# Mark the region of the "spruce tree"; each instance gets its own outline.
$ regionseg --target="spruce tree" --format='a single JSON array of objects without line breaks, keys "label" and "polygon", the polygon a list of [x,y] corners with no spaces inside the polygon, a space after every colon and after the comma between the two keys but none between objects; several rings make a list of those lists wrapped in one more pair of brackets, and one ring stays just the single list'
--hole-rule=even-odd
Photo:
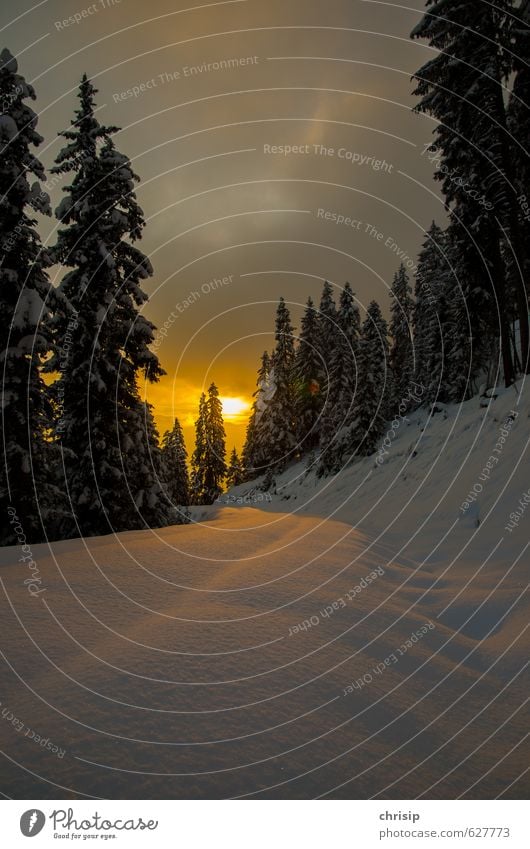
[{"label": "spruce tree", "polygon": [[[416,384],[414,395],[421,398],[423,404],[437,400],[447,401],[452,394],[452,381],[456,379],[461,389],[460,375],[455,375],[455,370],[463,366],[463,358],[469,358],[463,374],[469,375],[471,366],[470,330],[459,321],[473,306],[465,279],[469,279],[462,266],[458,269],[464,257],[464,246],[452,243],[457,234],[452,230],[447,234],[433,221],[419,254],[415,287],[415,302],[413,310],[414,340],[413,350],[414,362],[413,376]],[[407,398],[407,391],[404,385],[402,398]],[[483,290],[477,287],[479,298]],[[478,364],[483,354],[475,359]],[[461,289],[464,284],[466,292]],[[465,336],[460,335],[465,330]]]},{"label": "spruce tree", "polygon": [[226,484],[227,488],[231,488],[240,485],[244,479],[242,465],[236,450],[234,446],[231,453],[226,476]]},{"label": "spruce tree", "polygon": [[1,543],[12,545],[18,538],[6,511],[11,508],[20,523],[27,542],[39,542],[48,536],[57,536],[53,515],[60,513],[60,496],[53,479],[58,463],[47,437],[52,415],[50,398],[41,376],[41,362],[53,346],[46,324],[51,308],[62,309],[63,305],[51,286],[46,271],[51,259],[41,246],[33,210],[50,215],[49,199],[37,181],[45,179],[44,169],[33,150],[43,142],[36,130],[37,116],[25,101],[35,99],[35,91],[18,72],[17,61],[6,48],[0,55],[0,97],[3,113],[0,117],[0,352],[2,447],[0,451],[0,511],[2,515]]},{"label": "spruce tree", "polygon": [[267,432],[265,410],[274,390],[271,383],[271,373],[272,369],[271,358],[266,350],[262,356],[256,384],[257,388],[255,393],[246,433],[246,438],[242,456],[245,479],[251,479],[259,475],[267,466],[269,453],[266,438]]},{"label": "spruce tree", "polygon": [[[510,293],[514,304],[520,304],[514,312],[513,319],[517,318],[528,299],[528,281],[530,277],[530,255],[528,249],[530,242],[530,164],[528,150],[528,140],[530,136],[530,0],[522,0],[519,7],[513,9],[511,24],[514,66],[514,75],[513,86],[508,106],[507,121],[511,144],[518,204],[517,213],[523,240],[527,247],[523,260],[524,264],[522,269],[516,268],[513,253],[509,247],[506,251],[507,263],[510,267],[512,284]],[[529,364],[524,362],[524,352],[518,364],[523,373],[528,373]],[[524,322],[520,332],[522,342],[521,346],[523,353],[526,345],[524,339],[525,327]]]},{"label": "spruce tree", "polygon": [[388,328],[377,302],[373,301],[369,304],[366,317],[362,325],[359,349],[359,369],[358,380],[359,390],[355,396],[354,423],[351,433],[350,450],[356,450],[365,455],[371,454],[384,432],[388,416],[392,385],[389,363]]},{"label": "spruce tree", "polygon": [[[480,271],[474,246],[470,245],[468,235],[455,217],[449,227],[442,242],[447,261],[447,281],[445,287],[445,297],[439,314],[446,323],[442,333],[444,341],[443,384],[442,399],[460,403],[470,398],[475,394],[482,379],[485,364],[493,353],[498,356],[496,340],[488,336],[488,325],[483,307],[487,295],[477,278]],[[426,380],[428,400],[433,400],[432,384]],[[443,288],[443,268],[439,268],[437,277]],[[482,317],[480,322],[476,316]]]},{"label": "spruce tree", "polygon": [[[151,505],[160,503],[160,489],[143,462],[135,469],[130,469],[129,446],[136,444],[138,423],[143,417],[136,379],[141,372],[148,381],[155,381],[164,373],[155,354],[148,348],[154,337],[154,327],[139,311],[147,299],[140,282],[153,274],[150,262],[133,243],[140,239],[145,223],[133,189],[137,179],[127,158],[116,150],[110,137],[116,128],[101,126],[94,114],[96,91],[85,75],[79,89],[80,106],[70,128],[62,133],[68,143],[58,156],[54,172],[74,174],[56,213],[62,224],[53,253],[55,261],[69,268],[59,287],[75,311],[77,324],[76,342],[65,359],[55,355],[46,366],[50,372],[60,372],[54,390],[62,408],[57,434],[63,452],[68,494],[72,508],[72,520],[65,533],[99,534],[168,522],[165,509],[157,516]],[[51,325],[58,345],[65,332],[65,319],[58,315]],[[147,519],[143,519],[138,505],[145,507]],[[129,488],[130,498],[122,496]]]},{"label": "spruce tree", "polygon": [[225,435],[222,413],[222,406],[216,385],[212,382],[208,390],[207,396],[203,393],[200,398],[198,418],[196,422],[196,438],[195,449],[192,459],[192,493],[193,503],[200,504],[212,504],[222,492],[222,484],[227,472],[227,467],[225,461],[226,454]]},{"label": "spruce tree", "polygon": [[190,505],[190,484],[187,463],[187,453],[182,430],[179,420],[175,418],[173,428],[165,432],[162,439],[162,460],[163,478],[166,492],[173,505],[180,507]]},{"label": "spruce tree", "polygon": [[137,518],[131,527],[159,527],[182,522],[183,518],[168,496],[165,485],[163,461],[159,435],[154,419],[152,406],[147,402],[142,402],[138,397],[136,406],[131,412],[136,419],[136,424],[131,417],[130,425],[124,433],[125,441],[121,444],[123,471],[131,499],[134,503],[137,511]]},{"label": "spruce tree", "polygon": [[282,296],[277,309],[275,337],[276,345],[273,355],[273,367],[271,379],[273,396],[267,401],[263,416],[263,444],[267,447],[269,454],[266,461],[277,471],[281,471],[293,455],[296,448],[296,430],[294,414],[294,399],[293,370],[295,355],[293,329],[289,311]]},{"label": "spruce tree", "polygon": [[357,385],[357,377],[360,330],[360,315],[350,283],[346,283],[341,292],[338,310],[336,314],[336,331],[333,339],[329,341],[330,347],[328,351],[328,390],[322,414],[320,437],[321,452],[317,471],[319,475],[326,475],[340,468],[344,451],[348,449],[349,440],[344,428],[351,419]]},{"label": "spruce tree", "polygon": [[205,425],[204,490],[207,503],[211,503],[222,493],[222,484],[227,472],[227,467],[225,462],[226,452],[224,423],[222,413],[222,406],[217,387],[213,381],[208,390],[205,410],[206,414]]},{"label": "spruce tree", "polygon": [[[525,251],[519,220],[510,142],[502,84],[514,70],[510,16],[513,4],[508,0],[485,4],[461,0],[427,0],[428,12],[412,33],[413,37],[428,39],[430,46],[439,51],[416,75],[418,85],[415,93],[421,98],[415,110],[432,115],[438,122],[431,149],[439,154],[437,176],[455,221],[455,205],[460,209],[459,221],[468,228],[469,238],[476,243],[484,268],[481,284],[488,289],[494,303],[484,315],[470,313],[474,335],[478,334],[482,324],[487,323],[489,339],[500,336],[505,382],[507,386],[513,382],[514,371],[508,322],[509,288],[506,283],[507,273],[515,276],[516,262],[507,269],[502,258],[502,243],[506,232],[521,267],[525,265]],[[524,361],[528,352],[528,304],[520,279],[512,279],[512,289],[516,291]]]},{"label": "spruce tree", "polygon": [[390,363],[393,375],[394,393],[394,404],[398,406],[405,403],[410,396],[411,382],[413,378],[414,367],[413,346],[413,331],[412,327],[414,304],[411,294],[410,282],[404,265],[402,263],[394,277],[390,292],[391,300],[391,318],[389,330],[391,338]]},{"label": "spruce tree", "polygon": [[357,387],[357,359],[359,347],[361,328],[360,312],[353,292],[349,283],[347,281],[339,298],[338,323],[338,331],[335,345],[340,351],[340,377],[339,400],[340,408],[339,419],[342,423],[347,419],[352,408]]},{"label": "spruce tree", "polygon": [[322,398],[319,381],[322,371],[322,362],[319,354],[318,341],[319,321],[312,299],[308,298],[306,309],[302,318],[300,336],[294,359],[293,372],[293,381],[295,398],[296,437],[298,446],[297,451],[301,454],[316,447],[319,441],[319,417],[322,406]]},{"label": "spruce tree", "polygon": [[204,477],[207,447],[206,444],[206,418],[207,414],[206,399],[205,392],[200,395],[198,417],[195,423],[195,448],[192,456],[191,491],[192,504],[200,504],[204,503],[205,493],[205,484]]},{"label": "spruce tree", "polygon": [[325,398],[329,390],[330,377],[329,370],[329,356],[334,344],[337,334],[337,311],[333,296],[333,288],[329,282],[325,281],[323,288],[319,307],[318,318],[318,340],[317,344],[320,361],[320,388],[325,400]]}]

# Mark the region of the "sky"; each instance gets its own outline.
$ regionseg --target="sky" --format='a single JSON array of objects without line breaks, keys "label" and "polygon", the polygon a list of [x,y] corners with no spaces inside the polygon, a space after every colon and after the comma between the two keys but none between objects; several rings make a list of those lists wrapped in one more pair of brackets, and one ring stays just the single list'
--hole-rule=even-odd
[{"label": "sky", "polygon": [[[273,347],[275,305],[281,295],[289,303],[296,329],[308,295],[318,302],[323,281],[329,278],[338,293],[346,280],[352,284],[362,313],[374,297],[388,314],[388,290],[400,261],[408,262],[412,276],[417,254],[432,219],[444,224],[445,214],[426,149],[435,125],[430,117],[414,114],[411,75],[434,54],[426,45],[408,38],[423,9],[423,0],[410,0],[405,4],[367,0],[230,0],[226,2],[99,0],[92,4],[75,0],[8,0],[0,11],[1,42],[18,58],[20,72],[37,89],[38,130],[45,138],[38,155],[48,168],[64,143],[57,133],[68,126],[77,105],[76,90],[85,71],[97,85],[99,121],[121,127],[114,143],[129,156],[141,181],[136,192],[148,223],[140,247],[151,259],[156,273],[144,286],[150,298],[143,311],[159,328],[154,345],[167,375],[147,392],[162,432],[179,416],[191,448],[199,395],[214,380],[222,397],[241,399],[230,407],[241,412],[226,416],[227,445],[241,447],[261,352]],[[56,220],[41,219],[42,239],[53,244]],[[50,192],[54,208],[62,198],[60,179]]]}]

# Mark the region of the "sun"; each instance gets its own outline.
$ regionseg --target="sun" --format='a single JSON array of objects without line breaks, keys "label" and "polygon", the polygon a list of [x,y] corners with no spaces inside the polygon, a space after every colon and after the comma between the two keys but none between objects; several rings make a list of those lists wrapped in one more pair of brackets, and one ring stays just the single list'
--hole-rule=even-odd
[{"label": "sun", "polygon": [[238,397],[221,397],[220,399],[222,404],[223,416],[227,421],[238,421],[246,414],[249,409],[250,405],[245,399]]}]

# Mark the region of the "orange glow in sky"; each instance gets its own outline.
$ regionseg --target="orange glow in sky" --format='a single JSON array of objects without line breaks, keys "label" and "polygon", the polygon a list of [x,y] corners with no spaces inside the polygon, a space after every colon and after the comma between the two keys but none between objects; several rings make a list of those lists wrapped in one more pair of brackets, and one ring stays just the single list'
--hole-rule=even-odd
[{"label": "orange glow in sky", "polygon": [[225,421],[239,422],[243,419],[247,420],[250,406],[249,402],[240,397],[222,397],[220,398],[222,405],[223,413],[223,417]]}]

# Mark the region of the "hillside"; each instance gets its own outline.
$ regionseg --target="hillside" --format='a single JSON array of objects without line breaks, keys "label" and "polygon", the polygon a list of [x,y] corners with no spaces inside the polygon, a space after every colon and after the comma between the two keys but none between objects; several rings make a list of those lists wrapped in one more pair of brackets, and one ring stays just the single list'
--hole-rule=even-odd
[{"label": "hillside", "polygon": [[[33,547],[42,592],[32,595],[23,581],[28,571],[17,548],[2,549],[0,637],[11,672],[2,692],[3,790],[18,798],[96,797],[121,798],[305,798],[323,796],[337,798],[525,798],[527,651],[522,637],[528,623],[526,529],[523,518],[512,534],[503,529],[529,485],[523,464],[528,427],[528,406],[507,393],[482,410],[475,399],[458,410],[448,408],[429,419],[421,412],[397,433],[388,457],[378,469],[370,458],[353,466],[336,480],[317,481],[298,466],[279,479],[273,500],[196,509],[196,524]],[[475,508],[459,520],[459,507],[490,455],[502,423],[516,406],[518,412],[499,461]]]}]

